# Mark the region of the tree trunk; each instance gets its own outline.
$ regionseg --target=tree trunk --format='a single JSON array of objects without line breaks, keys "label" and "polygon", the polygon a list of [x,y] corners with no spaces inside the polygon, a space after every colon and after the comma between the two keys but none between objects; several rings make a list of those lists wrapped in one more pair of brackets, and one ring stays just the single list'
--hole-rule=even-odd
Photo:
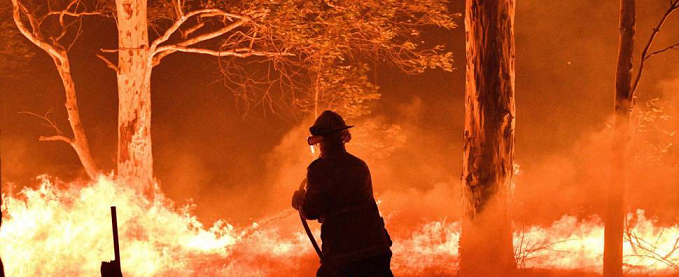
[{"label": "tree trunk", "polygon": [[467,0],[465,24],[466,30],[466,90],[463,171],[463,221],[460,242],[460,269],[459,276],[508,276],[516,266],[513,253],[512,234],[508,211],[508,201],[513,173],[513,160],[515,113],[514,91],[515,67],[514,28],[515,0],[489,1],[485,0]]},{"label": "tree trunk", "polygon": [[147,14],[147,0],[116,0],[119,43],[118,71],[117,76],[119,98],[118,133],[118,151],[117,162],[118,176],[140,191],[148,194],[153,192],[153,167],[151,133],[151,103],[150,84],[152,65],[149,52]]},{"label": "tree trunk", "polygon": [[[75,86],[71,74],[70,62],[66,51],[55,41],[48,43],[39,35],[40,31],[35,29],[31,30],[21,21],[21,5],[18,0],[12,0],[13,14],[13,20],[21,34],[35,45],[51,56],[62,81],[66,96],[66,106],[68,118],[73,134],[73,138],[68,138],[59,133],[55,136],[47,137],[41,137],[40,140],[47,141],[62,141],[67,143],[73,147],[77,154],[86,172],[91,179],[95,178],[99,171],[90,153],[89,144],[79,114]],[[36,21],[33,15],[28,12],[23,13],[32,22]],[[32,24],[31,28],[39,27]]]},{"label": "tree trunk", "polygon": [[616,74],[614,118],[611,164],[608,188],[608,201],[605,219],[604,256],[604,266],[603,271],[605,277],[622,277],[623,236],[625,216],[624,201],[624,194],[626,183],[626,150],[630,137],[630,121],[633,104],[631,87],[632,81],[634,37],[635,33],[635,0],[620,0],[620,41]]},{"label": "tree trunk", "polygon": [[61,56],[65,58],[54,57],[54,62],[61,78],[66,95],[66,101],[65,105],[67,112],[68,118],[73,134],[73,138],[69,142],[76,152],[89,178],[94,180],[99,171],[91,155],[88,140],[84,128],[80,119],[75,87],[71,74],[70,63],[65,52]]}]

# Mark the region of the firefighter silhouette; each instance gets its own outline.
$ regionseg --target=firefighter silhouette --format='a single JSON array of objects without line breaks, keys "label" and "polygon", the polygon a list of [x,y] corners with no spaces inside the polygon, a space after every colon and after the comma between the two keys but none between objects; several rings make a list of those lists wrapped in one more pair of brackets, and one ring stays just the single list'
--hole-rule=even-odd
[{"label": "firefighter silhouette", "polygon": [[346,125],[340,114],[330,111],[324,111],[310,128],[311,135],[308,139],[309,145],[320,144],[321,155],[307,167],[307,189],[294,192],[292,200],[292,207],[299,210],[304,218],[311,220],[318,220],[321,224],[321,236],[322,244],[321,265],[317,272],[317,277],[338,276],[336,277],[368,277],[394,276],[389,268],[392,254],[390,247],[392,243],[374,199],[370,172],[366,163],[346,151],[345,144],[351,140],[349,129],[353,127]]}]

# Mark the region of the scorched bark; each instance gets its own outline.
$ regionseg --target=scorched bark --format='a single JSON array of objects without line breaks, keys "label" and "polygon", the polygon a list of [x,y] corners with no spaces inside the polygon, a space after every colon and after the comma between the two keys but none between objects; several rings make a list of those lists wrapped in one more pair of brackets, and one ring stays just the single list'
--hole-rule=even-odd
[{"label": "scorched bark", "polygon": [[608,189],[608,200],[605,221],[604,250],[604,265],[603,272],[605,277],[622,277],[623,237],[624,219],[625,215],[624,204],[624,194],[626,183],[626,150],[630,137],[630,120],[633,107],[632,75],[633,65],[633,52],[635,40],[635,0],[620,0],[620,38],[616,74],[615,89],[614,120],[611,165]]},{"label": "scorched bark", "polygon": [[514,130],[515,119],[514,86],[515,55],[513,26],[516,3],[512,0],[485,1],[481,0],[467,0],[465,24],[466,30],[466,87],[464,149],[462,185],[464,214],[460,244],[460,276],[504,276],[515,267],[512,243],[512,236],[507,206],[513,173]]},{"label": "scorched bark", "polygon": [[125,180],[140,191],[150,192],[153,187],[153,167],[151,133],[151,97],[150,84],[152,65],[152,58],[149,52],[149,47],[147,15],[147,0],[117,0],[116,5],[119,47],[117,78],[119,98],[117,168],[119,177]]}]

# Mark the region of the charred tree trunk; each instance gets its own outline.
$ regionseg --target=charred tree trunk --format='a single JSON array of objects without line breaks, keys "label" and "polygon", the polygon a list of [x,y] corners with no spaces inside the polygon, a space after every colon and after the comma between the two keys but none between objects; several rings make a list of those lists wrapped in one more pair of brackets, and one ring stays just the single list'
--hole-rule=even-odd
[{"label": "charred tree trunk", "polygon": [[463,174],[462,183],[464,216],[460,241],[460,276],[507,276],[516,266],[513,253],[512,235],[508,210],[508,201],[513,173],[514,128],[515,122],[515,63],[514,26],[515,4],[514,0],[467,0],[465,24],[466,32],[466,90]]},{"label": "charred tree trunk", "polygon": [[152,63],[149,51],[147,12],[147,0],[116,0],[119,43],[118,69],[117,76],[119,98],[117,175],[140,191],[148,194],[153,192],[153,167],[151,133],[151,104],[150,83],[152,67]]},{"label": "charred tree trunk", "polygon": [[615,116],[614,121],[610,175],[608,187],[608,200],[605,221],[604,252],[604,266],[603,271],[605,277],[622,277],[623,231],[625,218],[624,195],[626,183],[626,150],[630,137],[630,122],[633,105],[633,96],[632,89],[633,51],[635,40],[635,0],[620,0],[620,36],[619,49],[616,73],[615,96],[614,112]]}]

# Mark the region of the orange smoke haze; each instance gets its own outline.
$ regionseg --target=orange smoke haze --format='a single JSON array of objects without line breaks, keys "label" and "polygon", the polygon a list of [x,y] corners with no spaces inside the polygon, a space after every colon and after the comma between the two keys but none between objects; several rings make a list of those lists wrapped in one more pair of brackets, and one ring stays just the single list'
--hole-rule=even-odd
[{"label": "orange smoke haze", "polygon": [[[26,111],[42,114],[51,109],[53,120],[66,126],[62,87],[49,58],[40,52],[28,63],[29,75],[12,78],[0,78],[0,126],[2,137],[4,220],[0,233],[0,253],[9,276],[97,275],[100,261],[113,259],[108,206],[118,205],[124,276],[312,276],[318,263],[289,202],[313,157],[305,141],[310,118],[301,120],[287,114],[238,113],[231,91],[214,82],[218,77],[212,60],[178,55],[170,57],[153,72],[153,141],[156,175],[163,194],[151,204],[105,176],[88,184],[74,151],[63,143],[37,142],[38,136],[52,133],[40,120],[19,112]],[[599,216],[604,209],[608,165],[609,133],[617,39],[617,7],[615,1],[532,1],[517,1],[517,93],[516,174],[512,203],[517,261],[521,267],[599,273],[601,266],[603,225]],[[464,31],[460,28],[449,32],[431,30],[425,35],[434,43],[443,43],[456,54],[456,73],[433,71],[417,76],[405,76],[392,68],[377,67],[373,75],[382,95],[369,116],[348,120],[354,126],[349,151],[366,161],[371,169],[376,197],[395,241],[393,267],[398,276],[453,276],[457,269],[464,99]],[[679,52],[671,51],[651,60],[642,80],[635,119],[636,130],[630,149],[629,185],[627,192],[630,231],[625,237],[626,271],[661,274],[673,273],[679,263],[679,252],[672,252],[679,234],[679,141],[674,133],[679,127]],[[115,162],[116,108],[115,76],[94,55],[99,48],[112,48],[116,37],[106,37],[97,30],[86,28],[72,55],[82,117],[96,161],[110,172]],[[637,40],[642,44],[665,8],[666,1],[639,2]],[[670,20],[655,43],[659,47],[679,41],[679,20]],[[464,1],[453,1],[451,11],[462,12]]]}]

